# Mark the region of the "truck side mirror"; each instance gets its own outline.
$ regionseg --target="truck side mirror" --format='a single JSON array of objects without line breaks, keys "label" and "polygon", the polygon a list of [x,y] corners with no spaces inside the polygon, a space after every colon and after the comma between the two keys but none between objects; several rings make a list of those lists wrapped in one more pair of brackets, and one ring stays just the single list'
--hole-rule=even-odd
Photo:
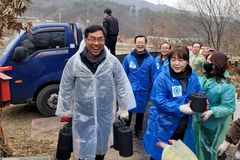
[{"label": "truck side mirror", "polygon": [[28,50],[25,48],[21,46],[17,47],[16,47],[14,51],[13,58],[11,58],[15,61],[19,61],[25,59],[28,55]]}]

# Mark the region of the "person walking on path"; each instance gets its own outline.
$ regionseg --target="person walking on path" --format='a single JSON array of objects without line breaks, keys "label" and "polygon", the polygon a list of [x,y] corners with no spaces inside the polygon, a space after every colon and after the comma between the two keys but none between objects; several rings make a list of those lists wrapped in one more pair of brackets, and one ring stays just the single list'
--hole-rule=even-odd
[{"label": "person walking on path", "polygon": [[56,115],[60,116],[62,121],[68,121],[72,118],[73,148],[73,153],[75,158],[87,160],[103,160],[106,153],[113,143],[112,130],[113,132],[113,122],[115,121],[116,107],[116,101],[118,101],[119,109],[117,114],[120,119],[128,118],[128,110],[137,107],[130,83],[122,66],[118,59],[110,53],[108,49],[104,46],[106,34],[104,28],[99,25],[91,25],[85,29],[84,36],[84,42],[82,42],[78,51],[68,61],[63,72],[60,84],[56,114]]}]

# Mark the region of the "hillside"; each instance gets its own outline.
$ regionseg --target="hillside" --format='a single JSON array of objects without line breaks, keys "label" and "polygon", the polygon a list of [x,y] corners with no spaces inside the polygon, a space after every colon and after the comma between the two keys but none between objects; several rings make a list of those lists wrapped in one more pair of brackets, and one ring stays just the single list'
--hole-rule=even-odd
[{"label": "hillside", "polygon": [[[69,1],[61,0],[32,0],[33,3],[27,11],[25,16],[36,17],[42,20],[52,20],[58,22],[78,22],[84,27],[90,24],[102,24],[103,12],[105,8],[111,8],[113,12],[113,16],[117,17],[119,21],[120,27],[120,35],[123,37],[132,37],[138,34],[142,34],[146,35],[153,34],[152,31],[162,29],[160,28],[165,27],[164,35],[173,36],[171,37],[177,36],[175,32],[171,33],[169,32],[176,31],[181,31],[182,36],[188,31],[184,31],[186,27],[183,26],[182,28],[168,30],[168,19],[171,18],[171,24],[173,27],[182,25],[176,24],[182,20],[179,17],[180,11],[171,7],[164,5],[156,5],[143,1],[139,0],[138,3],[133,3],[137,1],[122,0],[118,2],[117,0],[67,0]],[[164,26],[161,26],[161,21],[164,21]]]}]

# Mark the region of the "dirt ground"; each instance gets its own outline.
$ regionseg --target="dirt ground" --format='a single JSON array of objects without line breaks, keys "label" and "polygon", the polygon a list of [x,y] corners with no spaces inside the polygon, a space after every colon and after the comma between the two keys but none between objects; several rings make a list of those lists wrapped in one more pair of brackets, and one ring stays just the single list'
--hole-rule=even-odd
[{"label": "dirt ground", "polygon": [[[58,132],[62,125],[57,117],[46,118],[41,115],[34,106],[24,105],[18,106],[8,106],[3,109],[4,114],[3,119],[2,125],[4,130],[4,134],[8,144],[13,151],[13,157],[50,157],[50,159],[55,159],[56,149],[58,136]],[[127,158],[123,157],[120,157],[118,151],[114,150],[115,149],[110,149],[105,157],[105,160],[147,160],[148,158],[144,152],[141,142],[136,139],[134,139],[133,153],[134,152],[133,156]],[[71,160],[75,160],[72,157]]]},{"label": "dirt ground", "polygon": [[[5,137],[7,140],[7,142],[13,151],[13,157],[49,157],[50,160],[55,159],[56,150],[58,135],[59,130],[63,124],[58,121],[60,120],[56,117],[47,118],[42,116],[37,110],[36,107],[27,105],[22,105],[18,106],[8,106],[3,109],[4,114],[2,124],[4,132]],[[105,160],[146,160],[150,158],[144,153],[142,142],[134,138],[133,143],[133,155],[127,158],[119,156],[118,150],[110,149],[105,157]],[[227,160],[230,160],[231,155],[233,151],[233,146],[227,154],[228,156]],[[147,116],[146,116],[144,125],[146,125]],[[71,160],[75,160],[73,157]]]},{"label": "dirt ground", "polygon": [[42,117],[35,107],[27,106],[23,105],[21,106],[8,106],[3,110],[4,112],[3,120],[2,124],[4,132],[5,137],[10,147],[13,151],[13,157],[21,157],[42,156],[46,156],[53,155],[54,152],[55,154],[55,149],[54,142],[51,138],[45,137],[45,139],[43,140],[33,139],[31,136],[31,127],[32,119],[40,118]]}]

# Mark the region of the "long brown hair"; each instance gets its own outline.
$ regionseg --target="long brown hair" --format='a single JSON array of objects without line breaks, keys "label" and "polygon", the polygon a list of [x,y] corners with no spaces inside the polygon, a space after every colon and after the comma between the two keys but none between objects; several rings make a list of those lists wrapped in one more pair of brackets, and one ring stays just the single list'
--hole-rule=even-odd
[{"label": "long brown hair", "polygon": [[214,67],[213,68],[213,73],[215,77],[219,80],[222,78],[224,79],[227,77],[224,77],[224,72],[230,68],[227,57],[224,53],[220,52],[213,52],[211,56],[211,63],[212,63]]}]

